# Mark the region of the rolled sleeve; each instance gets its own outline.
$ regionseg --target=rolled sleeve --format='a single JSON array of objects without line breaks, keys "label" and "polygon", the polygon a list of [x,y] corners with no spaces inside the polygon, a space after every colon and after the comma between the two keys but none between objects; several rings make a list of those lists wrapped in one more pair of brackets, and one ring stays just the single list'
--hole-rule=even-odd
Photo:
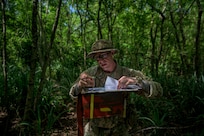
[{"label": "rolled sleeve", "polygon": [[163,90],[160,84],[156,82],[151,81],[153,82],[150,83],[150,87],[149,94],[147,97],[159,97],[163,95]]},{"label": "rolled sleeve", "polygon": [[80,94],[80,89],[78,87],[77,83],[73,85],[70,90],[69,94],[73,100],[76,100],[78,97],[79,92]]}]

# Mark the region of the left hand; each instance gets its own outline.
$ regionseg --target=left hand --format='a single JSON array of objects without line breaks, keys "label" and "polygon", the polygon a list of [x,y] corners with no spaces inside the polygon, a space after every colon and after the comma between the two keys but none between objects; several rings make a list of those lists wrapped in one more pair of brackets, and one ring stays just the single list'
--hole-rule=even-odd
[{"label": "left hand", "polygon": [[133,77],[122,76],[118,81],[118,88],[117,86],[118,89],[127,88],[127,86],[133,84],[131,85],[136,84],[138,83],[138,80]]},{"label": "left hand", "polygon": [[80,76],[80,81],[79,79],[78,86],[79,88],[90,87],[94,87],[95,85],[95,81],[93,77],[85,73],[82,73]]}]

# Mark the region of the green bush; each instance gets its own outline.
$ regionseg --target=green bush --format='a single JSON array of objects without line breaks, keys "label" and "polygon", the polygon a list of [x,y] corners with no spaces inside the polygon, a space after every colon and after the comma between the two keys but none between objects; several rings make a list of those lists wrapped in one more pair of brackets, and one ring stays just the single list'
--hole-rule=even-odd
[{"label": "green bush", "polygon": [[204,84],[203,75],[199,80],[194,76],[188,78],[184,77],[174,77],[176,76],[167,77],[163,75],[159,78],[155,79],[162,84],[164,90],[164,94],[161,98],[149,99],[134,94],[131,96],[134,107],[137,115],[138,121],[133,128],[140,128],[133,131],[138,132],[143,132],[140,130],[150,130],[156,135],[162,135],[166,134],[171,135],[176,131],[182,135],[190,135],[194,134],[199,135],[203,135],[204,131],[202,129],[204,125],[203,120],[204,122],[204,108],[203,110],[204,102]]}]

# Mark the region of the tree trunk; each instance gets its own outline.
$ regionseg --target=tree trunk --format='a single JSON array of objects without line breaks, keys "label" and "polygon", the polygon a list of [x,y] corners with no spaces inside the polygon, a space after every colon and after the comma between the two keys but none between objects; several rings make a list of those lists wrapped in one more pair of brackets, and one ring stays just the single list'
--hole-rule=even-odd
[{"label": "tree trunk", "polygon": [[163,32],[163,28],[164,18],[162,18],[160,29],[160,39],[159,50],[157,53],[156,47],[157,49],[156,45],[156,41],[157,35],[156,37],[158,30],[158,26],[160,25],[156,25],[155,31],[152,29],[154,29],[153,24],[151,27],[150,34],[152,46],[151,51],[151,72],[152,76],[158,76],[159,63],[160,61],[163,48],[163,41],[164,37]]},{"label": "tree trunk", "polygon": [[151,69],[151,73],[154,77],[155,73],[155,57],[156,53],[155,48],[156,44],[155,46],[156,42],[156,38],[158,37],[156,37],[158,29],[158,25],[157,24],[154,32],[154,23],[152,23],[151,26],[150,32],[150,36],[151,40],[150,38],[152,46],[151,51],[151,66],[150,71]]},{"label": "tree trunk", "polygon": [[196,0],[197,5],[198,9],[197,25],[197,30],[195,40],[195,50],[196,48],[195,53],[195,69],[197,78],[199,78],[201,75],[201,65],[202,67],[201,54],[202,54],[201,51],[200,44],[201,26],[202,12],[203,14],[202,7],[200,1],[201,0]]},{"label": "tree trunk", "polygon": [[5,87],[3,87],[5,95],[3,102],[7,102],[8,92],[7,93],[8,89],[7,91],[8,86],[7,77],[7,56],[6,43],[7,45],[6,41],[7,43],[6,36],[6,24],[5,9],[5,1],[3,0],[1,1],[2,17],[2,23],[3,37],[2,35],[3,39],[3,46],[2,53],[2,57],[3,63],[2,61],[3,76],[3,82],[4,80],[3,86]]},{"label": "tree trunk", "polygon": [[[81,17],[83,17],[80,11],[81,10],[79,6],[80,3],[77,2],[76,6],[77,8],[77,13],[79,14],[80,20],[80,39],[82,44],[83,42],[84,47],[83,45],[83,50],[84,58],[83,56],[84,60],[84,67],[86,67],[86,54],[87,56],[86,52],[85,37],[84,35],[85,31],[84,33],[85,25],[87,23],[83,23],[83,18]],[[88,0],[86,6],[87,8],[88,4],[87,6],[88,2]]]},{"label": "tree trunk", "polygon": [[2,103],[3,101],[5,105],[8,113],[8,117],[6,119],[6,123],[4,124],[5,128],[3,133],[2,131],[2,135],[5,136],[6,136],[6,135],[8,131],[8,126],[10,119],[9,101],[7,100],[9,99],[8,92],[8,88],[7,71],[7,48],[6,50],[7,46],[6,33],[6,21],[5,8],[6,4],[5,6],[5,1],[3,0],[1,1],[2,17],[2,28],[3,36],[2,34],[3,40],[2,39],[3,43],[2,56],[2,61],[3,77],[3,89],[4,95],[3,95],[4,97],[2,99]]},{"label": "tree trunk", "polygon": [[158,9],[150,3],[147,3],[151,6],[152,10],[156,11],[158,13],[160,18],[161,18],[160,31],[160,39],[159,46],[160,44],[158,52],[156,52],[156,41],[158,29],[159,26],[157,25],[155,29],[155,33],[154,31],[153,33],[154,29],[153,31],[154,27],[153,26],[154,24],[152,20],[152,24],[150,32],[151,41],[152,45],[151,56],[151,74],[154,76],[158,76],[159,63],[161,58],[163,47],[164,34],[163,31],[164,22],[166,18],[164,13],[166,8],[163,8],[163,10]]},{"label": "tree trunk", "polygon": [[37,60],[37,47],[38,39],[37,26],[37,22],[38,6],[38,0],[33,0],[32,18],[32,40],[31,53],[31,57],[29,65],[30,69],[29,78],[29,83],[27,93],[25,108],[24,113],[24,118],[23,118],[25,122],[27,122],[31,121],[32,117],[31,115],[33,108],[33,95],[35,83],[35,76]]},{"label": "tree trunk", "polygon": [[107,4],[110,2],[106,1],[102,1],[105,3],[103,3],[105,8],[104,12],[105,12],[108,31],[107,36],[109,40],[112,40],[113,38],[113,26],[115,22],[116,18],[116,14],[115,16],[116,12],[112,10],[114,10],[113,6],[114,8],[114,2],[111,2],[111,4]]},{"label": "tree trunk", "polygon": [[99,6],[98,11],[97,21],[98,27],[98,37],[96,38],[101,39],[103,38],[101,27],[100,20],[100,18],[101,6],[102,0],[99,0],[98,3]]},{"label": "tree trunk", "polygon": [[35,97],[34,106],[34,110],[36,110],[37,103],[40,97],[40,93],[42,92],[44,83],[45,83],[46,75],[46,71],[48,66],[50,62],[50,52],[52,48],[55,37],[56,30],[58,25],[58,21],[59,19],[61,6],[62,0],[59,0],[59,4],[56,12],[55,21],[53,25],[52,32],[49,45],[47,49],[47,51],[45,55],[45,59],[43,64],[41,78],[39,87],[37,91],[37,96]]},{"label": "tree trunk", "polygon": [[180,55],[181,63],[180,73],[178,74],[184,74],[186,71],[186,64],[183,54],[180,52],[183,52],[183,50],[181,46],[181,41],[179,36],[179,32],[176,24],[174,19],[173,12],[170,12],[171,23],[172,23],[174,29],[177,45],[177,50]]},{"label": "tree trunk", "polygon": [[165,36],[163,31],[165,30],[163,29],[164,27],[165,16],[163,14],[161,15],[161,19],[160,34],[160,44],[157,59],[156,57],[156,62],[155,66],[156,64],[155,68],[156,67],[155,71],[155,75],[158,76],[159,70],[159,65],[161,58],[163,49],[164,37]]},{"label": "tree trunk", "polygon": [[[84,54],[84,68],[87,68],[87,62],[86,64],[87,56],[87,49],[86,44],[87,46],[86,41],[86,29],[87,19],[85,16],[84,21],[85,23],[84,24],[82,30],[83,28],[82,40],[83,46],[84,52],[83,50]],[[86,9],[88,12],[89,6],[89,0],[87,0],[86,3]]]}]

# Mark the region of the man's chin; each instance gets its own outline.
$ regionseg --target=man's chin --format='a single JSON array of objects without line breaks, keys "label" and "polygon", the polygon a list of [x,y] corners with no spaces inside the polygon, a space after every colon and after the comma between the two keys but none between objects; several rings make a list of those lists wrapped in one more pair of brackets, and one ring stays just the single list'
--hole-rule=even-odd
[{"label": "man's chin", "polygon": [[110,70],[106,68],[102,68],[103,70],[104,71],[109,73],[110,71]]}]

